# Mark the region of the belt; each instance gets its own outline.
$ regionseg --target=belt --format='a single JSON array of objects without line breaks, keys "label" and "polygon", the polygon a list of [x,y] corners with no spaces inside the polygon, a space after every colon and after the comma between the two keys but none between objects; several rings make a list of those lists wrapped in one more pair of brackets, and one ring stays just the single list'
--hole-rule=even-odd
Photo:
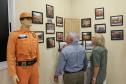
[{"label": "belt", "polygon": [[76,73],[82,71],[84,71],[84,69],[81,69],[81,70],[74,72],[64,71],[64,73]]},{"label": "belt", "polygon": [[28,66],[32,65],[37,62],[37,59],[35,57],[33,60],[25,61],[16,61],[16,65],[19,66]]}]

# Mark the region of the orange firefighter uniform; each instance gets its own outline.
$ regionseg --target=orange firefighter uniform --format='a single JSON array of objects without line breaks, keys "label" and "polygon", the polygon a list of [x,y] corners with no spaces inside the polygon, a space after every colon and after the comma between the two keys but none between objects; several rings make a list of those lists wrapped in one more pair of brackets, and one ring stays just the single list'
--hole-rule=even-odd
[{"label": "orange firefighter uniform", "polygon": [[[36,34],[25,29],[22,28],[18,31],[10,33],[8,41],[7,51],[7,55],[8,69],[10,75],[13,76],[17,75],[19,79],[20,80],[16,83],[19,84],[38,84],[38,70],[39,54],[38,40],[38,36],[36,36]],[[33,65],[29,65],[27,66],[26,64],[19,66],[18,67],[17,62],[27,61],[34,60],[32,59],[37,59],[37,63],[36,61]]]}]

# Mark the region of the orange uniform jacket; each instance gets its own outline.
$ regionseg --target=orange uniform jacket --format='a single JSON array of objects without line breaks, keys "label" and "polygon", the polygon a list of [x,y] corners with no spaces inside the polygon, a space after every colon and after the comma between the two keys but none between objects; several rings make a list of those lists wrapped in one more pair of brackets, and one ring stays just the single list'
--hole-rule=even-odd
[{"label": "orange uniform jacket", "polygon": [[38,40],[38,36],[34,34],[36,33],[34,33],[29,31],[23,30],[25,29],[21,29],[18,31],[10,33],[8,41],[7,52],[7,57],[8,67],[9,75],[12,76],[16,75],[16,61],[24,61],[31,60],[35,58],[37,58],[39,62],[39,53]]}]

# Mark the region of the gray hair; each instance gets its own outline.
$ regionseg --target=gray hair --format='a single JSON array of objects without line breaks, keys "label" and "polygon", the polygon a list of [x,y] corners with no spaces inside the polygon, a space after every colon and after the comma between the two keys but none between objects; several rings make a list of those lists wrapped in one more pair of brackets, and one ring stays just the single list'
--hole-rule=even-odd
[{"label": "gray hair", "polygon": [[98,33],[94,34],[94,35],[96,39],[96,45],[105,46],[105,39],[103,35],[101,34],[96,34]]},{"label": "gray hair", "polygon": [[69,32],[68,35],[69,35],[73,38],[73,42],[78,42],[79,41],[79,37],[77,33],[75,32]]}]

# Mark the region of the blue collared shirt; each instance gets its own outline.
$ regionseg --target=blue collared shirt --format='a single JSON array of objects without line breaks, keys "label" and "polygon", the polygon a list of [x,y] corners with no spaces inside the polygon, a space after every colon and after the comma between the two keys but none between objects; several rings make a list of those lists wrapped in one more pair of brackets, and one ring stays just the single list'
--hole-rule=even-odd
[{"label": "blue collared shirt", "polygon": [[59,61],[55,74],[56,75],[58,76],[62,74],[63,71],[76,72],[82,69],[87,66],[87,62],[88,62],[85,55],[85,51],[83,47],[80,45],[77,44],[79,43],[72,43],[72,44],[62,49],[61,53],[60,51]]}]

